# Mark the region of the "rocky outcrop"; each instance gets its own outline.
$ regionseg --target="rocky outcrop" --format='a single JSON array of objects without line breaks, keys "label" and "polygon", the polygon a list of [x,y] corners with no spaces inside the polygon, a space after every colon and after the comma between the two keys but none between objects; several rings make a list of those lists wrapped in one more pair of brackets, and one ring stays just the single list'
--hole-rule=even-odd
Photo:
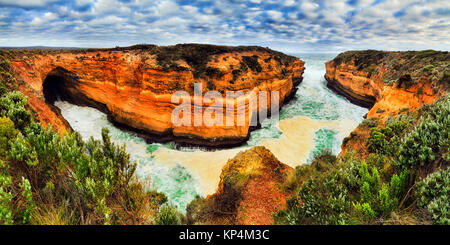
[{"label": "rocky outcrop", "polygon": [[[243,126],[175,126],[171,119],[172,112],[178,104],[171,101],[172,94],[177,91],[186,91],[190,94],[192,110],[196,107],[203,112],[210,106],[222,107],[224,123],[227,119],[225,105],[235,100],[225,99],[217,103],[203,102],[199,105],[194,105],[194,83],[201,83],[203,92],[214,90],[224,94],[228,91],[258,92],[263,91],[279,91],[281,104],[294,94],[296,85],[301,82],[305,63],[300,60],[269,49],[258,47],[232,47],[205,45],[187,44],[163,47],[149,45],[134,46],[126,48],[48,51],[12,51],[11,67],[16,76],[24,82],[19,87],[30,99],[30,104],[37,113],[38,119],[45,125],[49,124],[61,131],[67,130],[68,125],[51,104],[58,96],[79,105],[93,106],[107,113],[110,120],[120,126],[136,131],[150,140],[162,142],[172,140],[183,143],[217,146],[239,144],[246,140],[251,129],[248,116]],[[250,114],[248,102],[249,96],[240,96],[236,100],[245,100],[246,115]],[[237,115],[238,107],[230,115]]]},{"label": "rocky outcrop", "polygon": [[[333,60],[327,62],[325,78],[329,88],[342,95],[354,103],[369,108],[367,118],[376,118],[378,122],[383,124],[388,117],[396,117],[400,112],[411,111],[425,104],[431,104],[438,98],[450,90],[450,77],[448,73],[450,69],[450,53],[430,50],[423,51],[391,52],[368,50],[366,51],[351,51],[340,54]],[[341,155],[345,153],[346,149],[352,149],[366,156],[365,142],[369,133],[368,126],[360,125],[343,143]]]},{"label": "rocky outcrop", "polygon": [[199,201],[194,201],[188,209],[188,217],[195,218],[194,222],[205,224],[245,224],[268,225],[273,224],[273,213],[286,207],[286,193],[283,192],[280,187],[285,180],[289,172],[294,170],[292,168],[280,162],[269,150],[262,146],[258,146],[239,153],[223,167],[217,192],[199,203]]},{"label": "rocky outcrop", "polygon": [[325,77],[327,81],[327,87],[333,90],[347,98],[353,103],[368,108],[372,107],[380,96],[380,88],[376,81],[367,76],[367,72],[358,70],[353,63],[348,64],[342,63],[337,65],[332,61],[326,62],[326,72]]}]

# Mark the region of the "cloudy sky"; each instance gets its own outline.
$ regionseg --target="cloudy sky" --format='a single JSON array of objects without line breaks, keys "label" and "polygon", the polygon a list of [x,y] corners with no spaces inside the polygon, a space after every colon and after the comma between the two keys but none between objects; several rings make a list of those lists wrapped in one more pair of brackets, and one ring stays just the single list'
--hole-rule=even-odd
[{"label": "cloudy sky", "polygon": [[450,0],[444,0],[270,0],[218,0],[214,1],[196,0],[98,0],[94,1],[82,0],[0,0],[0,46],[37,46],[105,47],[124,46],[140,43],[150,43],[164,45],[180,43],[207,43],[237,45],[261,45],[287,52],[332,51],[341,51],[351,49],[373,49],[396,50],[427,49],[450,50]]}]

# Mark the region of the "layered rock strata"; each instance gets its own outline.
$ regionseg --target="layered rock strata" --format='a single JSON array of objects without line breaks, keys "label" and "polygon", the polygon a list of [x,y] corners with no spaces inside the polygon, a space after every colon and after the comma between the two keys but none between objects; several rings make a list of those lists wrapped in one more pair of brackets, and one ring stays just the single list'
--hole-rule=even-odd
[{"label": "layered rock strata", "polygon": [[[249,103],[251,97],[249,92],[253,91],[257,95],[262,91],[278,91],[281,104],[294,95],[296,85],[301,82],[304,69],[304,62],[294,57],[261,47],[232,47],[190,44],[163,47],[148,45],[142,45],[125,48],[103,49],[35,51],[15,52],[11,62],[12,70],[23,83],[19,87],[30,99],[30,104],[37,113],[38,119],[45,125],[51,124],[55,128],[61,131],[67,130],[68,125],[52,104],[56,99],[61,98],[79,105],[95,107],[107,113],[110,120],[120,126],[133,130],[153,141],[162,142],[172,140],[183,143],[216,146],[239,144],[247,140],[251,128],[249,115],[264,109],[270,112],[270,95],[265,109],[259,105],[251,111]],[[177,91],[185,91],[190,98],[191,110],[191,126],[174,125],[171,117],[173,111],[182,101],[172,102],[172,95]],[[223,113],[223,125],[228,121],[235,121],[234,125],[230,126],[215,125],[209,126],[204,122],[199,126],[194,126],[194,112],[205,112],[208,107],[212,112],[219,108]],[[200,83],[204,94],[208,91],[218,91],[223,97],[209,101],[203,100],[199,103],[194,103],[195,99],[194,83]],[[224,97],[227,91],[241,91],[245,94],[232,99]],[[240,125],[236,123],[238,113],[245,109],[245,123]],[[227,113],[226,104],[235,103],[227,109],[232,113]],[[238,101],[244,102],[238,109]]]},{"label": "layered rock strata", "polygon": [[[450,53],[430,50],[401,52],[391,52],[368,50],[366,51],[350,51],[340,54],[333,60],[326,62],[326,72],[325,77],[328,87],[347,98],[351,102],[369,108],[367,118],[373,118],[383,125],[388,117],[394,118],[400,113],[414,110],[425,104],[430,104],[450,90]],[[365,140],[369,134],[367,126],[361,125],[344,141],[342,154],[349,148],[367,154],[365,147]]]}]

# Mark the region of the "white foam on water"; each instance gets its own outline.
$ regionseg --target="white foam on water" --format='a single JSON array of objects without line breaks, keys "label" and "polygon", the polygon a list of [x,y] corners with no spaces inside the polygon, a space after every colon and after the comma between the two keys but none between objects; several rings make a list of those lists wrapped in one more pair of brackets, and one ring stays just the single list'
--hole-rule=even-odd
[{"label": "white foam on water", "polygon": [[73,129],[79,132],[85,141],[91,137],[101,141],[101,130],[104,126],[110,130],[111,140],[115,143],[121,145],[125,144],[127,152],[131,155],[131,160],[138,162],[136,173],[138,178],[142,180],[150,181],[153,187],[167,195],[171,204],[178,206],[181,210],[185,210],[186,205],[200,192],[197,189],[198,186],[195,180],[191,175],[184,167],[179,165],[169,166],[155,162],[151,152],[160,147],[170,148],[170,144],[166,145],[160,144],[147,144],[145,140],[132,133],[117,128],[107,120],[107,115],[93,108],[74,105],[64,101],[57,101],[54,105],[60,108],[63,116],[70,124]]}]

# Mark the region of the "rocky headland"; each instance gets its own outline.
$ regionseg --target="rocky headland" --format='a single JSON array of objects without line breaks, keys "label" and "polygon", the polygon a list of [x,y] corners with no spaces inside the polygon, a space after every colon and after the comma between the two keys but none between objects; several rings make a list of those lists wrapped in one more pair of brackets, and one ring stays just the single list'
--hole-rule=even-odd
[{"label": "rocky headland", "polygon": [[[76,104],[92,106],[108,113],[110,121],[138,132],[143,136],[162,141],[174,140],[183,143],[219,146],[238,144],[245,141],[251,128],[248,123],[242,127],[173,127],[170,116],[176,104],[171,103],[171,96],[175,91],[184,90],[194,95],[193,83],[200,82],[203,86],[203,91],[216,90],[223,94],[227,91],[279,91],[282,103],[294,94],[296,85],[301,82],[304,65],[304,61],[268,49],[257,47],[229,47],[205,45],[180,45],[164,47],[148,45],[140,45],[127,48],[76,50],[29,50],[8,52],[4,59],[8,61],[18,89],[26,95],[37,119],[45,126],[51,125],[62,133],[71,128],[52,103],[60,97]],[[342,143],[342,151],[338,159],[325,154],[324,159],[293,169],[285,159],[279,158],[287,164],[280,162],[265,146],[258,146],[239,153],[223,166],[216,193],[204,198],[199,197],[187,206],[187,223],[212,224],[271,224],[275,223],[274,214],[281,210],[294,210],[301,219],[294,222],[310,224],[315,223],[336,223],[344,212],[353,215],[353,201],[359,201],[360,182],[346,177],[361,178],[355,172],[361,173],[353,162],[365,159],[370,154],[377,156],[384,161],[379,168],[384,182],[388,184],[396,168],[392,163],[403,164],[397,157],[398,150],[393,157],[384,153],[367,151],[367,143],[373,128],[382,129],[401,114],[413,118],[408,123],[409,134],[415,130],[421,117],[418,108],[435,102],[449,92],[450,86],[450,53],[430,50],[401,52],[391,52],[369,50],[344,52],[326,64],[326,77],[328,87],[347,98],[352,102],[370,108],[367,117]],[[439,148],[434,153],[437,157],[411,169],[420,170],[425,163],[434,166],[425,168],[423,177],[441,167],[448,166],[448,144],[442,140],[443,150]],[[405,219],[397,219],[397,214],[377,220],[362,220],[367,223],[381,222],[404,223],[429,222],[430,218],[423,214],[405,214]],[[349,199],[332,199],[345,202],[335,206],[330,198],[333,193]],[[349,160],[344,157],[350,151],[357,153],[356,158]],[[403,152],[403,156],[415,161],[419,158],[414,151],[412,157]],[[444,134],[424,130],[433,137]],[[415,197],[409,197],[413,206]],[[312,214],[307,207],[314,207]],[[330,212],[336,212],[339,216],[333,216]],[[386,142],[391,139],[383,136]]]},{"label": "rocky headland", "polygon": [[[173,46],[139,45],[125,48],[61,50],[25,50],[8,52],[12,72],[21,82],[19,88],[29,99],[31,107],[36,111],[37,118],[45,125],[51,124],[54,129],[64,132],[70,127],[52,104],[58,98],[67,100],[75,104],[95,107],[108,114],[109,119],[117,125],[137,132],[151,141],[163,142],[172,141],[197,145],[214,146],[236,145],[245,142],[252,128],[247,117],[244,126],[174,126],[171,119],[171,113],[178,104],[172,103],[171,98],[175,91],[186,91],[191,95],[192,111],[194,111],[194,83],[201,83],[203,93],[214,90],[224,95],[228,91],[241,91],[245,93],[251,91],[279,91],[281,104],[295,94],[295,87],[301,82],[304,69],[304,62],[297,58],[265,48],[253,46],[234,47],[192,44],[182,44]],[[250,115],[248,96],[241,96],[235,100],[244,100],[246,115]],[[224,98],[221,102],[224,122],[226,120],[226,104],[231,102]],[[200,110],[204,111],[214,103],[202,101]],[[233,115],[238,114],[236,106]],[[268,109],[270,113],[270,103],[268,103]]]},{"label": "rocky headland", "polygon": [[[430,104],[450,90],[450,53],[432,50],[396,52],[368,50],[364,51],[350,51],[342,53],[332,60],[326,63],[326,72],[325,77],[328,82],[326,86],[347,98],[351,102],[369,108],[367,119],[383,124],[387,119],[396,117],[399,113],[412,111],[426,104]],[[352,148],[363,155],[367,155],[367,149],[365,149],[365,140],[369,133],[369,128],[364,121],[343,143],[341,155],[345,153],[346,148]]]},{"label": "rocky headland", "polygon": [[294,169],[280,162],[268,149],[262,146],[257,146],[245,151],[240,152],[223,167],[217,192],[209,196],[205,199],[199,198],[191,203],[187,208],[188,214],[188,218],[191,223],[216,224],[268,225],[273,224],[273,220],[272,213],[277,211],[286,207],[286,193],[280,189],[280,185],[284,183],[289,173]]},{"label": "rocky headland", "polygon": [[[431,104],[448,92],[450,88],[449,72],[450,58],[450,53],[429,50],[425,51],[401,52],[369,51],[351,51],[340,54],[333,60],[326,63],[326,72],[325,76],[329,88],[349,99],[353,103],[369,108],[369,112],[366,119],[343,141],[340,157],[340,165],[349,160],[344,158],[346,151],[353,151],[360,160],[368,157],[367,141],[370,136],[370,129],[376,127],[384,128],[385,122],[394,118],[403,113],[416,113],[418,108],[426,104]],[[189,218],[194,222],[210,224],[273,224],[275,212],[286,208],[286,200],[297,200],[296,207],[301,207],[302,203],[309,200],[297,193],[299,188],[308,183],[307,179],[317,179],[327,175],[327,171],[343,172],[342,166],[337,164],[335,160],[323,160],[324,156],[319,156],[309,165],[294,169],[282,163],[274,157],[270,151],[263,147],[255,147],[244,152],[240,152],[223,167],[217,192],[205,199],[198,199],[192,202],[188,210]],[[406,221],[393,219],[388,222],[400,223]],[[295,182],[290,179],[296,171],[297,175]],[[292,185],[296,191],[287,191]],[[408,222],[423,222],[417,220]],[[419,117],[414,114],[413,118]],[[426,170],[430,172],[435,170]]]}]

